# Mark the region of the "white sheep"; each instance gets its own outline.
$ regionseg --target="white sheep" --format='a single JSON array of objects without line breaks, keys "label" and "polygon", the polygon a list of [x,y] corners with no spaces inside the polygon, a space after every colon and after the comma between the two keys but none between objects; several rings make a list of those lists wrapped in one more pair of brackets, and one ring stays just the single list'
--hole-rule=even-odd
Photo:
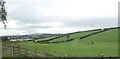
[{"label": "white sheep", "polygon": [[100,54],[101,57],[104,57],[104,54]]}]

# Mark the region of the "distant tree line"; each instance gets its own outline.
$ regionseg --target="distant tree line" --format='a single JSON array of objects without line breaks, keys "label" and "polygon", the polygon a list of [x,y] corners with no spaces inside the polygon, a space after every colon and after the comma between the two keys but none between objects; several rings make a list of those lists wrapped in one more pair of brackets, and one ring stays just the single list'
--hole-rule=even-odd
[{"label": "distant tree line", "polygon": [[8,37],[2,37],[2,41],[9,41]]}]

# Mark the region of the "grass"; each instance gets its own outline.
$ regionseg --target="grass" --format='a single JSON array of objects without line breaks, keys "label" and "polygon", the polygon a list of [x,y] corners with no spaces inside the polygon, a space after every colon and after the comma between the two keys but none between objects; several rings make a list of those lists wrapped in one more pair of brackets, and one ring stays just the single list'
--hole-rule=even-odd
[{"label": "grass", "polygon": [[[21,47],[32,49],[35,50],[33,49],[37,49],[37,51],[41,51],[44,52],[48,51],[50,53],[61,56],[65,56],[66,55],[70,57],[82,57],[95,56],[99,56],[100,54],[104,54],[104,56],[118,56],[118,29],[113,29],[105,32],[104,32],[94,35],[87,37],[83,39],[80,39],[80,37],[94,32],[98,32],[97,31],[93,31],[80,33],[77,33],[70,35],[70,38],[72,38],[75,40],[65,43],[49,44],[39,44],[38,42],[38,44],[31,42],[33,41],[27,42],[22,42],[24,43],[20,42],[15,44],[16,43],[12,43],[12,45],[18,46],[17,45],[21,44]],[[56,41],[67,40],[66,35],[65,37],[61,37],[57,39],[50,41],[53,42],[51,41]],[[10,57],[9,56],[11,55],[7,54],[9,53],[3,52],[3,56],[7,57],[6,56]],[[9,43],[3,42],[4,45],[2,46],[8,46],[9,48],[10,44]],[[46,39],[42,39],[42,40],[46,40],[51,38],[47,38]],[[94,42],[94,44],[91,43]],[[40,38],[39,40],[41,40]],[[10,52],[9,50],[8,52]],[[32,51],[31,53],[33,53]],[[41,55],[40,53],[39,55]],[[45,56],[44,54],[43,56]]]},{"label": "grass", "polygon": [[40,39],[35,40],[35,42],[39,41],[46,40],[57,37],[56,35],[55,37],[51,37]]},{"label": "grass", "polygon": [[[90,32],[83,32],[79,33],[71,34],[69,40],[70,38],[77,39],[81,39],[79,38],[85,35],[90,34],[98,31],[88,31]],[[54,40],[49,41],[49,42],[62,41],[68,40],[69,39],[65,36],[63,37],[61,37]],[[97,30],[99,31],[101,30]]]},{"label": "grass", "polygon": [[[87,32],[72,34],[70,37],[74,39],[76,39],[70,42],[65,43],[53,44],[36,44],[32,42],[26,42],[20,45],[23,47],[31,49],[37,49],[38,51],[42,51],[44,52],[49,51],[50,53],[62,56],[66,55],[66,54],[71,57],[78,57],[83,56],[81,57],[86,56],[84,57],[89,56],[99,56],[99,54],[104,54],[104,56],[118,56],[118,29],[115,29],[111,30],[101,33],[82,39],[78,39],[82,36],[88,34],[93,32],[94,31],[88,32]],[[63,38],[58,38],[60,39],[54,39],[57,41],[61,40]],[[91,42],[94,42],[94,44],[91,44]],[[64,38],[63,40],[65,40]]]},{"label": "grass", "polygon": [[[18,46],[20,44],[22,44],[22,42],[13,42],[7,41],[5,42],[0,42],[2,43],[2,47],[8,47],[9,48],[11,46],[9,45]],[[2,57],[18,57],[18,56],[11,56],[11,52],[10,49],[5,48],[3,48],[2,51]],[[20,57],[22,56],[19,56],[19,58]]]},{"label": "grass", "polygon": [[[1,50],[2,56],[0,57],[10,57],[11,55],[10,54],[10,50],[6,48],[1,48]],[[4,43],[6,42],[0,42],[0,43],[2,46],[0,47],[10,47],[8,42]]]}]

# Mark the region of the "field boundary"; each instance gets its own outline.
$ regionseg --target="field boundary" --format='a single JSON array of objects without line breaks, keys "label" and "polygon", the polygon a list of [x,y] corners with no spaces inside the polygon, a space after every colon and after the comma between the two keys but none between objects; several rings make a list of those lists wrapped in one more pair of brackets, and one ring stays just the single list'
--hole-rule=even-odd
[{"label": "field boundary", "polygon": [[92,33],[93,34],[89,34],[81,37],[79,38],[82,39],[93,35],[101,33],[112,29],[104,29],[104,30]]},{"label": "field boundary", "polygon": [[[32,50],[33,49],[24,48],[20,47],[20,44],[18,47],[12,46],[10,46],[11,54],[11,56],[18,55],[22,55],[28,57],[32,57],[28,55],[33,55],[35,57],[67,57],[67,55],[63,56],[59,56],[54,54],[49,53],[48,51],[46,52],[37,51],[36,49]],[[42,56],[37,54],[43,54],[47,56]],[[23,50],[25,50],[26,51],[21,51]],[[30,53],[33,52],[35,53]],[[21,54],[22,53],[24,54]],[[21,50],[21,49],[22,49],[22,50]]]}]

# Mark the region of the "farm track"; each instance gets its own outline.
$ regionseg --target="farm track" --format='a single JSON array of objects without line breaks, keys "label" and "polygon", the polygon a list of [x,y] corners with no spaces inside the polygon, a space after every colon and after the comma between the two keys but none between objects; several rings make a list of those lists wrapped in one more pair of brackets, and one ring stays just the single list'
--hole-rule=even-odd
[{"label": "farm track", "polygon": [[[47,44],[52,43],[63,43],[73,41],[75,39],[71,39],[63,41],[50,42],[49,41],[62,37],[66,36],[68,34],[61,36],[53,38],[48,40],[38,41],[35,43],[41,43],[41,42],[46,44],[47,42]],[[120,27],[116,27],[114,28],[105,28],[104,30],[98,29],[97,30],[102,30],[100,31],[96,32],[83,36],[79,38],[82,39],[83,39],[87,37],[101,33],[109,30],[120,28]],[[79,32],[75,32],[73,33],[68,33],[70,34],[81,33]],[[95,31],[96,30],[91,30],[91,31]],[[85,32],[87,32],[86,30]]]}]

